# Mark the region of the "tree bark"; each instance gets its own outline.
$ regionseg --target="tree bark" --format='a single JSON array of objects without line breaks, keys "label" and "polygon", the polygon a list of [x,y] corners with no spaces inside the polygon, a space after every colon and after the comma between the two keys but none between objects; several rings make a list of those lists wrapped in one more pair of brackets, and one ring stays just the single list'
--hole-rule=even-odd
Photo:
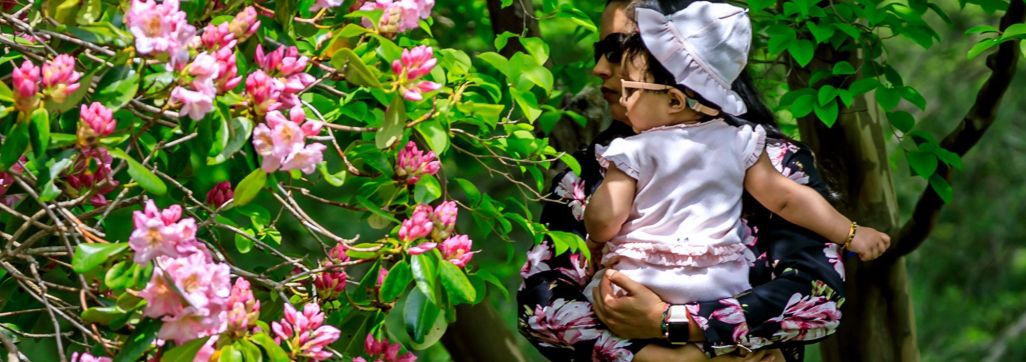
[{"label": "tree bark", "polygon": [[[841,201],[836,205],[841,212],[861,224],[871,226],[885,232],[893,233],[898,223],[898,212],[895,192],[889,167],[881,120],[875,118],[870,110],[877,106],[865,97],[858,97],[851,108],[841,108],[838,120],[833,127],[827,127],[812,114],[799,120],[799,129],[802,139],[814,152],[820,169],[833,191],[837,192]],[[915,362],[919,360],[911,302],[907,291],[908,283],[904,260],[899,258],[886,263],[863,263],[853,256],[846,258],[846,300],[842,307],[843,318],[837,333],[821,344],[823,361]],[[792,70],[788,80],[792,90],[810,86],[807,81],[812,73],[818,70],[829,71],[834,63],[845,60],[856,66],[861,62],[858,53],[838,53],[828,46],[822,46],[817,49],[815,60],[806,68]],[[834,84],[840,88],[844,84]]]},{"label": "tree bark", "polygon": [[[507,31],[516,34],[531,37],[540,37],[540,32],[537,21],[533,16],[534,12],[532,2],[528,0],[514,0],[510,6],[503,8],[501,4],[502,0],[487,0],[487,5],[492,26],[493,32],[497,36]],[[499,49],[499,53],[508,58],[519,51],[524,52],[525,50],[519,42],[511,41],[502,49]]]},{"label": "tree bark", "polygon": [[516,336],[505,326],[505,322],[486,301],[473,306],[463,305],[457,306],[457,319],[448,328],[441,340],[448,351],[453,361],[525,362],[526,360],[516,341]]}]

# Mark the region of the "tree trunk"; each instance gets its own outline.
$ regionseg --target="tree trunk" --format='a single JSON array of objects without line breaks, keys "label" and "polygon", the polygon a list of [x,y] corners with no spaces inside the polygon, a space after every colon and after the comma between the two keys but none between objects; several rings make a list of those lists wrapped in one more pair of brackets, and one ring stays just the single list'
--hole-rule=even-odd
[{"label": "tree trunk", "polygon": [[[513,1],[509,7],[502,8],[501,0],[487,0],[487,5],[492,26],[493,32],[497,36],[507,31],[516,34],[531,37],[540,37],[540,32],[537,21],[533,16],[534,12],[533,6],[531,1]],[[518,51],[526,51],[518,41],[510,41],[503,49],[499,49],[499,53],[508,58]]]},{"label": "tree trunk", "polygon": [[[869,110],[877,106],[865,97],[858,97],[851,108],[843,108],[834,127],[827,127],[812,114],[799,120],[799,130],[803,141],[815,152],[819,168],[833,191],[839,193],[841,201],[837,206],[841,212],[860,223],[892,234],[898,226],[898,210],[881,123]],[[843,316],[841,326],[836,334],[822,343],[823,361],[833,361],[914,362],[919,360],[911,302],[907,291],[908,283],[904,259],[896,259],[887,263],[862,263],[855,255],[846,258],[846,300],[842,308]],[[788,78],[792,89],[807,87],[810,74],[818,70],[830,70],[833,63],[846,60],[853,64],[859,64],[859,55],[854,53],[835,53],[828,47],[820,47],[812,64],[804,69],[795,69]]]}]

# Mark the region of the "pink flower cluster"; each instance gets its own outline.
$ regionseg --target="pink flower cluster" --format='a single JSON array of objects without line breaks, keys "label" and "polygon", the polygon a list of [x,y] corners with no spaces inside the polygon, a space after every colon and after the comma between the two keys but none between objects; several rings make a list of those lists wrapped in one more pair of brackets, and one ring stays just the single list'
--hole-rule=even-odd
[{"label": "pink flower cluster", "polygon": [[8,190],[15,182],[14,175],[21,174],[24,170],[24,164],[27,159],[23,156],[6,172],[0,170],[0,202],[1,202],[8,206],[13,206],[17,200],[17,196],[13,195],[4,196]]},{"label": "pink flower cluster", "polygon": [[109,357],[98,357],[86,352],[81,353],[76,352],[71,355],[71,362],[111,362],[114,360]]},{"label": "pink flower cluster", "polygon": [[475,252],[471,251],[473,245],[471,239],[465,235],[453,235],[458,210],[455,201],[446,201],[433,209],[428,205],[418,205],[411,216],[402,222],[398,234],[401,241],[412,242],[430,235],[432,240],[423,242],[415,246],[408,248],[408,252],[413,255],[425,253],[437,247],[445,259],[462,268],[469,262]]},{"label": "pink flower cluster", "polygon": [[273,172],[279,170],[287,171],[297,169],[307,174],[312,173],[323,158],[323,152],[326,148],[323,144],[315,143],[305,144],[305,138],[317,135],[322,127],[322,123],[318,121],[307,120],[301,108],[295,107],[290,110],[288,119],[277,110],[269,112],[266,117],[266,122],[257,126],[253,132],[253,144],[256,151],[262,158],[262,169],[266,172]]},{"label": "pink flower cluster", "polygon": [[349,256],[345,253],[347,248],[345,244],[339,243],[329,251],[328,258],[321,262],[321,267],[327,269],[314,276],[313,282],[316,289],[318,297],[328,300],[337,298],[344,290],[348,277],[347,273],[341,268],[340,264],[349,261]]},{"label": "pink flower cluster", "polygon": [[278,100],[285,85],[270,76],[262,70],[257,70],[248,75],[245,84],[245,92],[249,100],[250,105],[253,109],[257,116],[263,116],[269,112],[274,111],[282,107]]},{"label": "pink flower cluster", "polygon": [[113,159],[107,150],[101,147],[94,148],[81,148],[80,152],[65,179],[68,185],[75,190],[82,191],[95,190],[96,194],[91,197],[90,202],[95,207],[106,205],[107,201],[105,195],[118,186],[119,182],[113,178],[112,163]]},{"label": "pink flower cluster", "polygon": [[228,27],[230,32],[234,35],[235,39],[241,42],[244,41],[256,33],[261,22],[257,19],[257,12],[253,6],[247,6],[230,21]]},{"label": "pink flower cluster", "polygon": [[254,298],[250,283],[242,277],[237,277],[231,289],[230,294],[226,303],[227,307],[227,327],[226,332],[238,338],[243,337],[258,327],[256,323],[258,321],[260,308],[260,301]]},{"label": "pink flower cluster", "polygon": [[437,63],[437,59],[433,55],[433,48],[421,45],[412,49],[404,49],[400,58],[392,62],[392,69],[397,78],[397,82],[403,95],[407,100],[414,101],[419,101],[423,99],[422,93],[434,91],[440,89],[441,85],[437,83],[429,81],[416,81],[420,78],[430,73]]},{"label": "pink flower cluster", "polygon": [[74,71],[75,59],[69,55],[62,54],[43,64],[41,69],[29,60],[25,60],[20,66],[13,69],[12,74],[12,80],[15,102],[15,108],[26,113],[33,111],[39,104],[41,86],[43,95],[47,96],[49,100],[59,104],[64,102],[68,96],[80,87],[79,80],[82,73]]},{"label": "pink flower cluster", "polygon": [[113,118],[113,112],[98,102],[93,102],[88,106],[83,104],[80,108],[80,118],[81,124],[79,128],[87,130],[97,137],[106,137],[113,133],[116,126],[116,122]]},{"label": "pink flower cluster", "polygon": [[178,0],[166,0],[159,4],[154,0],[133,0],[124,17],[124,22],[135,38],[135,49],[140,54],[168,55],[174,68],[188,60],[190,43],[195,35],[197,29],[188,23],[186,13],[180,10]]},{"label": "pink flower cluster", "polygon": [[314,82],[315,78],[311,75],[305,72],[309,59],[305,56],[300,54],[295,46],[286,47],[282,46],[271,52],[265,53],[261,45],[257,45],[255,60],[256,64],[267,74],[274,76],[273,81],[279,83],[273,88],[280,90],[277,101],[281,103],[283,107],[291,108],[299,104],[298,93]]},{"label": "pink flower cluster", "polygon": [[224,181],[217,184],[206,194],[206,198],[205,200],[207,204],[213,207],[219,207],[229,200],[233,199],[233,190],[230,181]]},{"label": "pink flower cluster", "polygon": [[159,210],[152,199],[147,201],[143,211],[133,211],[134,230],[129,239],[129,245],[135,253],[134,261],[139,264],[144,264],[159,256],[180,257],[204,251],[206,247],[195,238],[197,227],[194,218],[181,218],[182,208],[178,205],[173,205],[166,209]]},{"label": "pink flower cluster", "polygon": [[416,184],[423,175],[433,175],[437,173],[441,165],[433,151],[424,152],[420,150],[414,142],[410,141],[403,150],[399,151],[395,171],[397,176],[406,179],[407,184],[412,185]]},{"label": "pink flower cluster", "polygon": [[217,94],[217,89],[214,83],[220,69],[217,58],[206,52],[201,52],[185,69],[191,80],[186,87],[180,86],[175,87],[171,93],[172,100],[182,104],[180,111],[181,116],[188,115],[191,119],[196,121],[200,120],[213,109],[214,98]]},{"label": "pink flower cluster", "polygon": [[149,283],[138,295],[148,302],[143,312],[144,317],[161,318],[164,323],[158,333],[159,338],[174,341],[179,344],[198,338],[218,334],[224,331],[226,327],[228,304],[231,283],[230,279],[229,268],[226,264],[213,263],[206,249],[181,257],[158,256],[156,260],[157,266]]},{"label": "pink flower cluster", "polygon": [[[364,345],[365,351],[370,358],[377,362],[414,362],[417,358],[413,353],[409,352],[399,356],[401,345],[400,343],[390,343],[385,339],[377,340],[372,334],[368,334],[365,340]],[[367,362],[367,359],[360,357],[355,357],[352,362]]]},{"label": "pink flower cluster", "polygon": [[297,360],[301,358],[307,358],[313,361],[320,361],[330,358],[332,354],[325,348],[341,336],[340,330],[330,325],[323,325],[325,316],[321,311],[319,305],[315,303],[309,303],[304,306],[302,313],[295,310],[290,304],[286,303],[284,307],[284,318],[279,322],[272,322],[271,329],[276,334],[275,341],[279,343],[285,341],[290,350],[290,360]]},{"label": "pink flower cluster", "polygon": [[[228,310],[235,305],[229,302],[241,303],[244,308],[256,308],[245,295],[247,285],[238,284],[238,294],[232,299],[230,274],[228,265],[214,262],[207,247],[195,239],[196,227],[195,220],[191,218],[181,219],[182,208],[176,204],[164,210],[158,209],[153,201],[148,200],[143,212],[133,212],[134,229],[128,244],[135,252],[134,261],[141,264],[154,259],[156,267],[148,284],[138,295],[149,303],[142,312],[145,317],[160,318],[164,322],[158,333],[159,338],[174,341],[179,344],[197,338],[218,334],[226,330]],[[240,313],[247,318],[252,309]]]},{"label": "pink flower cluster", "polygon": [[[433,0],[375,0],[363,2],[359,10],[383,10],[383,13],[378,22],[378,26],[379,32],[386,35],[390,35],[414,29],[418,27],[420,19],[426,19],[430,17],[435,1]],[[372,25],[369,19],[364,19],[363,23],[365,27],[371,27]]]}]

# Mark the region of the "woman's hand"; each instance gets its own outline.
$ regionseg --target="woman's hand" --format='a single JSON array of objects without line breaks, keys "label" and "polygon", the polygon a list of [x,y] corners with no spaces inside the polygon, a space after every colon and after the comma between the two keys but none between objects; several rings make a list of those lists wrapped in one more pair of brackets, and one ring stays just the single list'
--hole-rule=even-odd
[{"label": "woman's hand", "polygon": [[861,261],[867,261],[875,259],[884,253],[890,245],[890,236],[870,227],[863,226],[859,226],[850,244],[850,251],[854,252],[859,255]]},{"label": "woman's hand", "polygon": [[[662,314],[667,305],[656,294],[646,287],[632,280],[625,275],[613,269],[607,269],[598,288],[593,288],[593,309],[598,318],[617,336],[626,339],[640,339],[663,338],[661,331]],[[617,297],[613,292],[613,283],[622,288],[626,295]]]}]

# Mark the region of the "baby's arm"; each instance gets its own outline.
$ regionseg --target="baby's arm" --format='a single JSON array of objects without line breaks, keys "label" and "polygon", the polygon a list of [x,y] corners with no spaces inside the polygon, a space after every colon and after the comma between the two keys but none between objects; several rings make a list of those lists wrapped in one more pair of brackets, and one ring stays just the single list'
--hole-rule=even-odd
[{"label": "baby's arm", "polygon": [[[753,197],[768,209],[790,222],[815,232],[837,244],[845,244],[852,222],[836,210],[817,192],[811,188],[798,184],[779,173],[771,164],[764,151],[757,162],[748,169],[744,181],[745,188]],[[882,254],[890,244],[889,236],[870,227],[859,226],[850,246],[851,251],[856,252],[862,260],[872,260]]]},{"label": "baby's arm", "polygon": [[613,237],[619,232],[622,225],[627,219],[633,204],[636,188],[636,180],[632,178],[611,164],[603,181],[591,197],[585,210],[584,217],[585,226],[590,237],[594,242],[604,243]]}]

